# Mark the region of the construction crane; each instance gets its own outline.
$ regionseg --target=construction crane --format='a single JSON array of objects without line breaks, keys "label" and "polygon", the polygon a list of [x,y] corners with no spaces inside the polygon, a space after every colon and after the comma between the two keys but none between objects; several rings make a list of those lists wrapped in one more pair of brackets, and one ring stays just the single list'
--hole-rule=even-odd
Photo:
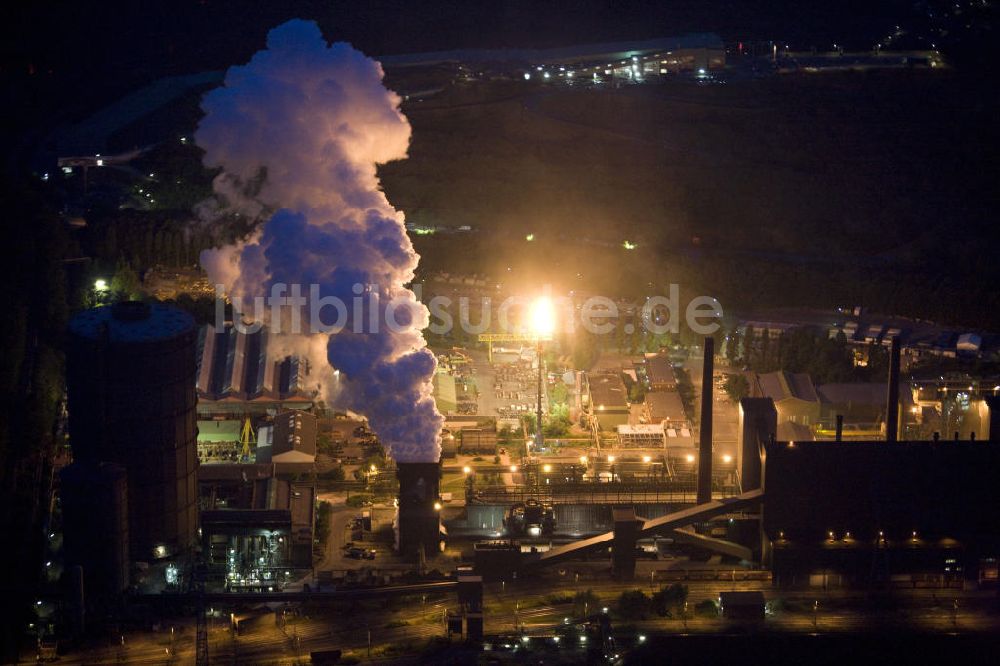
[{"label": "construction crane", "polygon": [[528,342],[537,342],[538,335],[511,333],[484,333],[478,335],[478,341],[488,343],[488,360],[492,364],[493,343]]},{"label": "construction crane", "polygon": [[240,438],[241,449],[240,458],[241,462],[249,462],[251,458],[251,450],[256,448],[256,438],[251,424],[251,420],[248,415],[245,419]]}]

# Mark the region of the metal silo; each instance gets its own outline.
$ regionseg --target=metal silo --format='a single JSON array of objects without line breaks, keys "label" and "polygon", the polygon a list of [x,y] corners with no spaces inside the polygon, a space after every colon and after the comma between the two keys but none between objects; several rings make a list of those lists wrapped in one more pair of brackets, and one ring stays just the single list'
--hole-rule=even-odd
[{"label": "metal silo", "polygon": [[108,607],[114,604],[114,599],[127,588],[129,581],[128,506],[126,473],[123,467],[112,463],[95,464],[76,462],[60,471],[60,493],[62,508],[65,562],[67,572],[74,567],[82,568],[83,595],[87,600],[86,605],[92,608]]},{"label": "metal silo", "polygon": [[197,526],[196,375],[197,328],[191,316],[175,307],[137,302],[125,302],[84,311],[70,321],[67,375],[71,441],[75,460],[92,463],[113,462],[126,468],[128,484],[130,553],[133,560],[142,561],[163,557],[184,549],[195,542]]}]

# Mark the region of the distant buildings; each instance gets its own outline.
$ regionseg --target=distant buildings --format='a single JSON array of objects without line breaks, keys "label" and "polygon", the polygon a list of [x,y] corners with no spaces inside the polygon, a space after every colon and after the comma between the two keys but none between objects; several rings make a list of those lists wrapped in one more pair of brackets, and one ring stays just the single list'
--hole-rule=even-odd
[{"label": "distant buildings", "polygon": [[[883,382],[858,382],[836,383],[814,386],[811,377],[806,373],[778,372],[752,375],[751,396],[771,398],[774,402],[778,418],[778,439],[797,441],[834,438],[836,416],[842,416],[844,420],[843,438],[848,439],[875,439],[883,437],[886,412],[887,385]],[[911,391],[900,391],[900,406],[904,414],[914,413],[915,405]]]},{"label": "distant buildings", "polygon": [[808,328],[825,333],[832,338],[842,334],[849,345],[856,346],[858,365],[867,363],[867,348],[872,345],[888,346],[893,337],[901,337],[904,370],[908,363],[927,357],[977,357],[1000,350],[1000,336],[976,331],[949,328],[929,321],[869,313],[858,307],[851,310],[842,308],[836,311],[792,310],[773,313],[771,317],[753,317],[741,322],[737,329],[744,338],[751,334],[754,339],[760,339],[766,331],[770,339],[775,340],[783,333],[795,328]]},{"label": "distant buildings", "polygon": [[821,413],[820,399],[808,373],[791,373],[784,371],[776,372],[754,375],[751,390],[752,397],[767,397],[773,400],[778,413],[779,426],[784,422],[808,426],[818,423]]},{"label": "distant buildings", "polygon": [[530,80],[534,77],[554,82],[559,81],[593,79],[592,75],[600,71],[600,78],[612,75],[631,78],[642,78],[681,71],[693,71],[722,68],[725,64],[725,47],[720,37],[713,33],[694,33],[680,36],[635,41],[576,45],[545,49],[475,49],[383,56],[379,59],[386,67],[402,67],[436,65],[451,63],[474,64],[478,71],[491,78],[520,74],[528,74],[522,78]]}]

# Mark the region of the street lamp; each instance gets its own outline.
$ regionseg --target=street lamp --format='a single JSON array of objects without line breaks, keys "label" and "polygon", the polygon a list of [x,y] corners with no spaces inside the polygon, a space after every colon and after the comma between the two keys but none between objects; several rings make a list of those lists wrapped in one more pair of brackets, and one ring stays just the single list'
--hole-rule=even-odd
[{"label": "street lamp", "polygon": [[536,433],[536,446],[540,451],[543,444],[542,421],[543,362],[542,357],[542,342],[552,338],[555,328],[555,317],[554,310],[551,300],[547,297],[543,296],[536,299],[530,308],[530,328],[536,339],[536,352],[538,365],[537,388]]}]

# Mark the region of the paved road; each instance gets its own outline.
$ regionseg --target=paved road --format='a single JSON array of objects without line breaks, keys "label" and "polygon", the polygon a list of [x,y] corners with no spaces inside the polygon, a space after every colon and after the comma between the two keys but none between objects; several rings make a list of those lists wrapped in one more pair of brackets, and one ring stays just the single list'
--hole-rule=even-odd
[{"label": "paved road", "polygon": [[324,570],[352,568],[351,563],[358,564],[362,561],[343,558],[343,548],[349,537],[348,524],[352,517],[360,513],[359,509],[345,506],[346,493],[319,493],[317,499],[330,503],[333,508],[331,519],[331,530],[323,560],[316,565],[315,570]]}]

